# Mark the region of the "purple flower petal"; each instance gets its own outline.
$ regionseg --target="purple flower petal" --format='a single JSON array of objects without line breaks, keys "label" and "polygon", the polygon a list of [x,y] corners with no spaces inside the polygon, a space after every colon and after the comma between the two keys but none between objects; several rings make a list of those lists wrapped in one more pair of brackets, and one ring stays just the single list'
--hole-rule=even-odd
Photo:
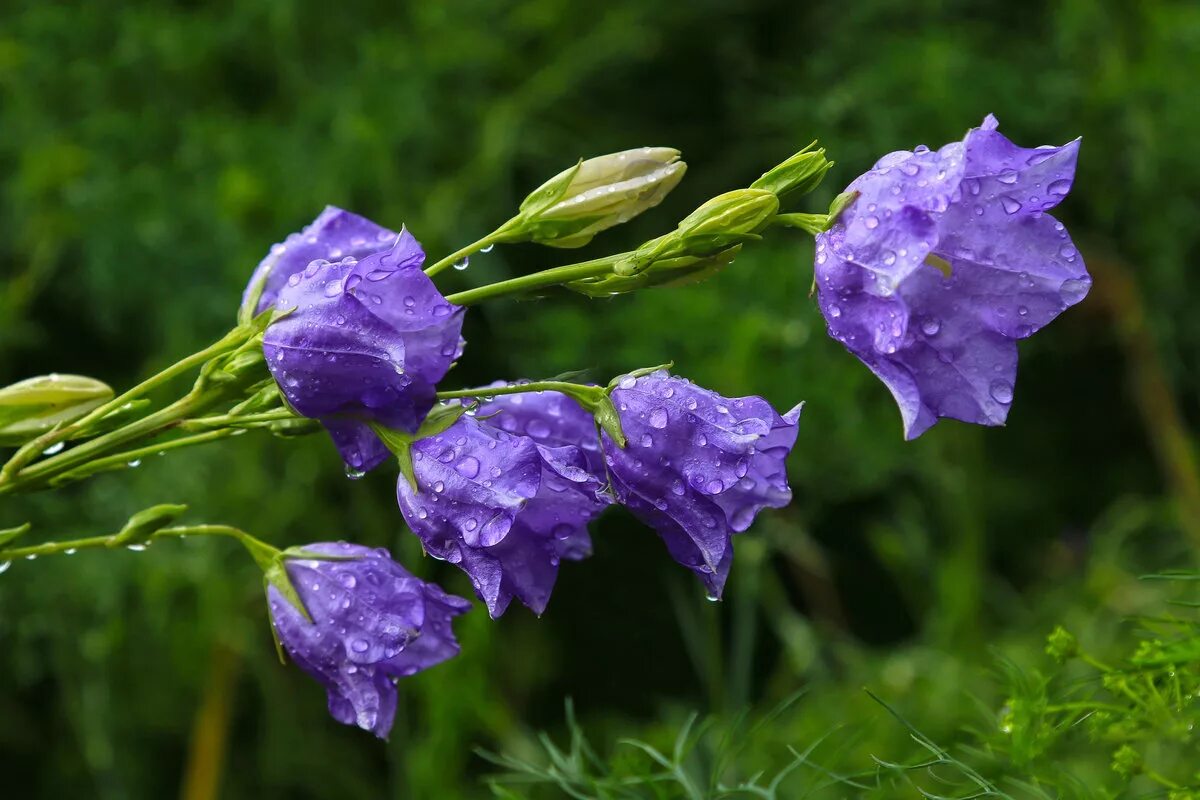
[{"label": "purple flower petal", "polygon": [[346,464],[354,470],[368,471],[387,457],[387,451],[366,425],[366,419],[414,433],[435,401],[436,385],[462,351],[462,308],[448,303],[420,268],[424,255],[415,239],[405,230],[390,251],[357,260],[349,256],[336,263],[313,261],[301,272],[293,274],[278,293],[277,307],[293,311],[272,324],[264,334],[264,353],[270,369],[290,405],[301,415],[321,420],[329,430]]},{"label": "purple flower petal", "polygon": [[[1060,147],[1020,148],[999,133],[990,114],[982,126],[935,152],[922,148],[889,154],[847,188],[861,193],[829,231],[817,237],[816,272],[819,304],[831,334],[876,373],[891,390],[902,413],[907,438],[916,438],[943,416],[986,425],[1003,425],[1013,399],[1017,360],[1015,340],[1028,337],[1087,295],[1092,281],[1063,225],[1044,212],[1059,203],[1072,187],[1079,140]],[[950,276],[944,275],[938,264],[949,264]]]},{"label": "purple flower petal", "polygon": [[327,687],[330,714],[343,724],[354,724],[386,739],[394,719],[396,704],[395,678],[410,675],[456,655],[459,648],[449,624],[452,618],[466,611],[471,604],[411,575],[384,551],[345,543],[318,543],[304,547],[306,551],[348,560],[289,559],[285,568],[310,617],[311,622],[273,586],[267,587],[272,623],[285,650],[295,663]]},{"label": "purple flower petal", "polygon": [[[527,436],[539,443],[553,447],[572,446],[581,450],[592,473],[602,479],[605,471],[599,436],[593,416],[567,395],[552,391],[497,395],[482,402],[477,411],[477,417],[487,419],[488,423],[509,433]],[[498,380],[492,387],[511,385]]]},{"label": "purple flower petal", "polygon": [[503,614],[514,596],[539,615],[544,610],[556,579],[560,559],[580,559],[591,553],[585,525],[606,506],[597,496],[602,484],[588,472],[581,452],[573,447],[545,447],[526,436],[514,435],[467,415],[443,433],[417,442],[412,449],[418,487],[415,491],[403,476],[398,480],[397,499],[406,521],[430,554],[460,566],[467,574],[494,618]]},{"label": "purple flower petal", "polygon": [[613,486],[619,501],[661,535],[673,557],[698,575],[714,599],[721,595],[732,559],[731,535],[746,530],[762,507],[785,507],[792,499],[783,463],[795,442],[800,405],[782,417],[761,397],[727,398],[661,371],[637,378],[625,376],[612,393],[628,445],[621,450],[605,434],[604,447]]},{"label": "purple flower petal", "polygon": [[244,293],[243,302],[248,302],[250,294],[261,280],[263,288],[255,310],[256,315],[273,306],[281,290],[286,284],[290,276],[305,269],[315,259],[338,261],[347,256],[361,259],[373,254],[390,250],[397,237],[396,233],[356,214],[328,205],[317,218],[300,232],[289,235],[284,242],[274,245],[255,270]]}]

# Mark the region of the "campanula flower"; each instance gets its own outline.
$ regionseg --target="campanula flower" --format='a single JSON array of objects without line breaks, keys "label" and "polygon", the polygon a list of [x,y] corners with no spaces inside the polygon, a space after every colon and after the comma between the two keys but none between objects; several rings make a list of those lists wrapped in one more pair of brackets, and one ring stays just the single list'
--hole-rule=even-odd
[{"label": "campanula flower", "polygon": [[405,520],[430,554],[460,566],[468,575],[493,618],[501,615],[515,597],[539,615],[545,610],[562,559],[579,560],[592,553],[586,526],[606,505],[606,500],[598,495],[603,484],[587,471],[585,458],[579,448],[544,446],[525,435],[515,435],[467,414],[442,433],[416,442],[411,449],[416,487],[401,475],[396,494]]},{"label": "campanula flower", "polygon": [[280,645],[293,661],[327,688],[330,714],[342,724],[354,724],[385,739],[393,724],[397,701],[395,680],[435,665],[459,653],[459,646],[451,628],[451,620],[471,607],[469,603],[411,575],[384,551],[346,543],[320,543],[305,546],[302,552],[331,557],[327,559],[296,557],[286,559],[286,574],[304,608],[298,608],[274,585],[267,586],[270,614]]},{"label": "campanula flower", "polygon": [[448,303],[421,268],[425,256],[415,237],[403,230],[390,250],[358,260],[349,255],[336,262],[315,260],[286,280],[276,299],[276,309],[291,311],[274,322],[264,332],[264,353],[268,365],[285,398],[300,415],[320,420],[330,433],[349,469],[357,471],[371,470],[389,456],[386,448],[366,424],[368,420],[400,431],[415,432],[435,401],[435,387],[461,353],[462,308]]},{"label": "campanula flower", "polygon": [[255,314],[274,306],[280,292],[293,274],[303,271],[313,260],[320,259],[336,262],[347,256],[359,259],[392,249],[397,237],[396,233],[366,218],[333,206],[327,206],[312,223],[299,232],[289,235],[285,241],[274,245],[255,270],[245,290],[243,303],[251,302],[261,283],[261,292],[253,310]]},{"label": "campanula flower", "polygon": [[1061,147],[1020,148],[998,132],[996,119],[989,115],[980,127],[970,130],[964,139],[933,151],[924,147],[887,154],[847,188],[858,195],[827,232],[818,235],[815,270],[819,303],[831,336],[841,342],[887,385],[900,407],[907,439],[917,437],[942,417],[987,425],[1003,425],[1013,400],[1017,363],[1016,341],[1032,335],[1086,295],[1092,282],[1064,226],[1045,212],[1058,204],[1072,187],[1079,145],[1078,139]]},{"label": "campanula flower", "polygon": [[611,394],[628,444],[621,449],[604,433],[604,451],[616,499],[660,535],[673,558],[696,573],[714,599],[721,595],[733,559],[732,534],[747,530],[761,508],[783,508],[792,500],[784,463],[795,442],[802,403],[781,417],[763,398],[755,396],[729,399],[662,370],[646,375],[620,378]]}]

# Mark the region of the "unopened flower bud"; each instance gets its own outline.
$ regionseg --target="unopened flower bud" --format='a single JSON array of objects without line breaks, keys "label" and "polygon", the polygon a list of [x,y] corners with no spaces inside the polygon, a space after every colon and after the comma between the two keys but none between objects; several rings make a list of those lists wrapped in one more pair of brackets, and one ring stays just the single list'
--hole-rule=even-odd
[{"label": "unopened flower bud", "polygon": [[816,145],[815,141],[782,163],[769,170],[751,185],[751,188],[767,190],[780,197],[789,194],[806,194],[817,187],[832,164],[825,157],[825,148],[811,149]]},{"label": "unopened flower bud", "polygon": [[34,438],[60,424],[79,419],[113,397],[113,390],[102,382],[85,376],[52,374],[28,379],[0,389],[0,444],[19,444]]},{"label": "unopened flower bud", "polygon": [[557,247],[571,248],[586,245],[595,234],[626,221],[655,206],[678,184],[686,170],[686,164],[679,160],[679,150],[645,147],[588,159],[552,178],[528,196],[520,208],[515,237]]}]

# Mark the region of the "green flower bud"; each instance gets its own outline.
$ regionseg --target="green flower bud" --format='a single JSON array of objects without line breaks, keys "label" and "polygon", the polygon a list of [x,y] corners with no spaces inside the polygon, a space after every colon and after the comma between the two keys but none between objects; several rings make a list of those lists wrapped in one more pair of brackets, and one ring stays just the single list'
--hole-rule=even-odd
[{"label": "green flower bud", "polygon": [[136,548],[144,546],[157,531],[171,524],[183,513],[187,510],[187,506],[174,504],[162,504],[148,508],[133,515],[119,532],[108,537],[106,543],[107,548],[123,546]]},{"label": "green flower bud", "polygon": [[751,188],[770,191],[781,198],[787,194],[806,194],[817,187],[833,163],[825,158],[825,148],[812,149],[817,145],[815,141],[782,163],[769,170],[751,185]]},{"label": "green flower bud", "polygon": [[686,170],[686,164],[679,160],[679,151],[669,148],[653,148],[647,147],[620,152],[586,160],[552,178],[528,196],[522,204],[512,238],[529,240],[550,246],[570,248],[584,246],[599,232],[622,223],[655,206],[678,184]]},{"label": "green flower bud", "polygon": [[113,397],[113,390],[102,382],[85,376],[52,374],[24,380],[0,389],[0,445],[22,444],[59,425],[79,419]]},{"label": "green flower bud", "polygon": [[1060,625],[1055,628],[1048,638],[1045,648],[1045,652],[1058,662],[1062,663],[1078,654],[1079,650],[1078,642],[1074,635]]},{"label": "green flower bud", "polygon": [[1129,745],[1124,744],[1114,752],[1111,766],[1113,771],[1124,778],[1129,779],[1142,772],[1144,768],[1144,762],[1141,754]]},{"label": "green flower bud", "polygon": [[606,297],[630,292],[645,288],[686,285],[702,281],[715,274],[732,262],[742,246],[735,245],[709,256],[685,256],[661,258],[650,263],[648,268],[635,274],[610,274],[594,278],[582,279],[564,285],[567,289],[592,297]]},{"label": "green flower bud", "polygon": [[[676,233],[681,239],[685,251],[692,255],[705,255],[757,234],[768,225],[779,209],[779,201],[774,193],[760,189],[749,188],[731,191],[709,200],[680,222]],[[721,246],[713,246],[710,242],[723,241]]]}]

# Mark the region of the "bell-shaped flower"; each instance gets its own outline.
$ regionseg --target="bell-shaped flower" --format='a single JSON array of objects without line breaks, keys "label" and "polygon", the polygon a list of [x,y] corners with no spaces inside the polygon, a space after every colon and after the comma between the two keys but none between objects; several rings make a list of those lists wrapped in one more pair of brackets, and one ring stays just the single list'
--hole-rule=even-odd
[{"label": "bell-shaped flower", "polygon": [[418,441],[411,446],[416,487],[403,475],[398,481],[397,498],[405,520],[430,554],[458,566],[467,573],[493,618],[501,615],[515,597],[539,615],[545,610],[562,559],[579,560],[592,553],[586,526],[607,504],[598,494],[603,484],[587,471],[585,458],[579,448],[543,446],[528,436],[512,434],[468,414],[441,433]]},{"label": "bell-shaped flower", "polygon": [[435,401],[435,387],[461,353],[462,308],[448,303],[421,268],[425,254],[411,234],[403,230],[390,250],[358,260],[349,255],[336,262],[315,260],[286,280],[276,299],[276,308],[287,313],[267,327],[263,337],[265,359],[288,404],[303,416],[320,420],[330,433],[349,469],[359,472],[375,468],[389,453],[366,422],[415,433]]},{"label": "bell-shaped flower", "polygon": [[989,115],[980,128],[971,129],[963,140],[932,151],[924,147],[887,154],[846,189],[857,194],[828,231],[817,236],[815,270],[819,304],[831,336],[841,342],[886,384],[900,406],[907,438],[916,438],[942,417],[987,425],[1003,425],[1013,400],[1017,365],[1016,341],[1032,335],[1086,295],[1092,282],[1064,226],[1045,212],[1060,203],[1073,184],[1079,140],[1058,147],[1020,148],[998,132],[995,118]]},{"label": "bell-shaped flower", "polygon": [[696,573],[714,599],[721,595],[733,559],[732,535],[746,530],[761,509],[785,507],[792,499],[784,462],[795,443],[802,403],[781,417],[762,397],[753,396],[729,399],[661,370],[642,376],[628,375],[618,381],[612,395],[628,445],[618,448],[606,432],[603,437],[608,469],[617,500],[662,536],[673,558]]},{"label": "bell-shaped flower", "polygon": [[285,560],[287,579],[304,608],[300,608],[273,584],[268,584],[268,601],[272,622],[281,647],[295,663],[326,687],[330,714],[341,723],[356,725],[386,739],[394,721],[397,699],[395,680],[439,663],[460,652],[450,624],[452,619],[470,608],[469,603],[411,575],[384,551],[342,542],[305,545],[300,554]]},{"label": "bell-shaped flower", "polygon": [[313,260],[322,259],[334,262],[348,256],[359,259],[392,249],[397,237],[396,233],[366,218],[333,206],[327,206],[312,223],[299,232],[291,234],[284,241],[274,245],[255,270],[244,292],[243,304],[254,303],[253,315],[275,306],[279,293],[293,274],[303,271]]}]

